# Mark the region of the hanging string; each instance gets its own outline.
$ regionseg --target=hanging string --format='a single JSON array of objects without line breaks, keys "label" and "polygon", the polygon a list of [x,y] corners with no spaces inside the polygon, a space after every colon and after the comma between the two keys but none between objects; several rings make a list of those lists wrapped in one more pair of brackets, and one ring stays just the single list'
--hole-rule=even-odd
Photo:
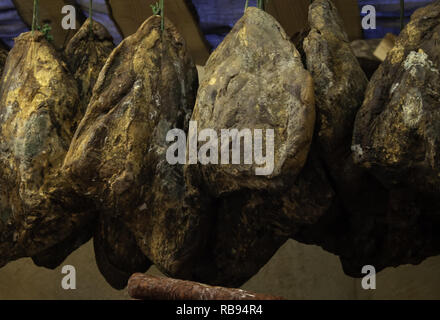
[{"label": "hanging string", "polygon": [[32,27],[32,35],[36,29],[37,31],[39,27],[39,0],[34,0],[33,14]]}]

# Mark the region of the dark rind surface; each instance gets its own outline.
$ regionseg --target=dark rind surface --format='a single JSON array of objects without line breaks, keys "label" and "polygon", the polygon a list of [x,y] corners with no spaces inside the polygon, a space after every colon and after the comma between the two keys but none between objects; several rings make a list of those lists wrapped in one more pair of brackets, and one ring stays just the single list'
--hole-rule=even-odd
[{"label": "dark rind surface", "polygon": [[8,51],[6,49],[0,48],[0,78],[3,73],[4,68],[8,54]]},{"label": "dark rind surface", "polygon": [[95,256],[96,263],[101,273],[112,287],[120,291],[125,288],[131,275],[137,272],[145,272],[150,268],[151,264],[145,255],[140,250],[132,233],[123,222],[119,219],[112,218],[111,215],[101,214],[93,239]]},{"label": "dark rind surface", "polygon": [[192,279],[209,284],[238,287],[254,275],[266,264],[276,251],[299,226],[310,223],[322,214],[329,205],[313,205],[308,201],[318,195],[308,194],[314,187],[323,191],[318,197],[326,197],[331,193],[326,182],[319,186],[310,186],[307,179],[315,174],[314,170],[304,170],[313,134],[315,119],[313,84],[310,75],[303,67],[300,55],[276,20],[264,11],[249,7],[219,47],[214,51],[205,67],[204,81],[199,88],[196,105],[192,118],[198,125],[198,132],[206,128],[213,129],[220,135],[222,129],[275,129],[274,161],[274,172],[267,176],[256,176],[256,165],[218,165],[187,165],[185,171],[188,189],[196,191],[190,195],[196,197],[195,203],[201,204],[198,209],[206,227],[202,232],[207,234],[207,239],[193,270]]},{"label": "dark rind surface", "polygon": [[23,256],[33,256],[66,239],[77,229],[90,222],[94,215],[92,206],[81,198],[60,175],[59,171],[81,114],[78,108],[78,94],[76,84],[54,49],[39,32],[23,34],[16,39],[15,46],[10,52],[6,63],[0,91],[0,221],[0,266]]},{"label": "dark rind surface", "polygon": [[[168,131],[176,128],[187,129],[197,90],[197,71],[186,49],[185,42],[171,23],[166,19],[164,33],[160,29],[160,17],[152,16],[142,25],[137,32],[123,41],[111,54],[100,74],[85,116],[76,133],[64,165],[64,171],[75,186],[96,203],[105,214],[125,225],[133,234],[140,249],[161,271],[178,277],[189,272],[191,259],[197,249],[198,241],[198,218],[184,208],[185,187],[182,165],[171,166],[166,160],[166,152],[169,145],[166,141]],[[121,244],[122,248],[130,248],[132,244]]]},{"label": "dark rind surface", "polygon": [[[90,31],[90,20],[88,19],[68,43],[64,53],[65,59],[72,74],[78,85],[80,97],[78,109],[84,114],[91,97],[93,88],[100,72],[110,54],[114,48],[112,39],[105,27],[93,20],[93,24],[92,34]],[[75,250],[91,239],[95,228],[95,222],[79,230],[62,242],[32,258],[37,266],[44,266],[48,268],[53,269],[59,265]]]},{"label": "dark rind surface", "polygon": [[84,114],[92,95],[92,91],[95,85],[101,70],[114,48],[113,39],[105,27],[96,21],[93,21],[92,26],[93,26],[92,33],[90,31],[90,19],[87,19],[75,35],[70,40],[66,47],[64,54],[68,66],[78,84],[80,99],[80,108]]},{"label": "dark rind surface", "polygon": [[[317,244],[327,250],[340,256],[344,271],[351,276],[360,277],[363,265],[372,265],[379,271],[387,267],[405,264],[418,264],[428,257],[439,253],[440,248],[439,235],[434,231],[438,228],[439,218],[439,203],[438,198],[416,191],[421,186],[414,182],[414,186],[394,183],[390,176],[377,170],[377,163],[362,162],[373,157],[380,157],[381,153],[369,148],[370,143],[375,144],[384,140],[370,140],[377,133],[389,141],[397,144],[406,143],[407,135],[395,140],[395,126],[401,126],[401,118],[396,114],[385,117],[391,80],[401,73],[396,71],[405,60],[403,53],[409,54],[406,41],[415,41],[411,46],[421,45],[418,40],[431,41],[433,26],[438,25],[439,21],[432,18],[438,14],[439,1],[433,5],[421,11],[414,15],[413,20],[403,33],[396,47],[376,73],[368,87],[366,99],[357,116],[354,141],[361,141],[361,145],[354,144],[353,151],[357,164],[353,159],[349,151],[349,129],[345,129],[343,134],[338,136],[328,135],[319,131],[315,139],[321,146],[320,158],[324,160],[325,168],[337,196],[331,207],[316,224],[303,228],[293,235],[295,239],[306,243]],[[342,87],[346,90],[344,95],[335,98],[334,91],[328,96],[325,91],[331,83],[338,83],[336,79],[326,77],[327,73],[342,79],[348,79],[351,57],[343,68],[335,68],[331,73],[310,71],[315,75],[318,120],[324,106],[344,106],[340,110],[346,112],[350,110],[347,104],[350,100],[360,102],[361,92],[353,96],[348,83]],[[322,23],[324,17],[334,16],[335,12],[315,14],[317,6],[331,10],[331,2],[324,0],[313,2],[309,17],[312,21],[310,25],[330,26],[335,19],[328,19],[328,23]],[[317,59],[318,70],[334,67],[339,58],[333,48],[342,49],[346,44],[330,45],[324,43],[319,46],[328,49],[318,51],[318,55],[329,53],[331,58],[321,65],[321,59]],[[340,130],[353,122],[352,113],[346,113],[346,126],[333,120],[330,127]],[[422,90],[429,90],[439,82],[423,85],[415,81],[411,84]],[[338,30],[334,27],[321,30],[316,34],[323,36]],[[403,181],[411,181],[411,177],[403,169],[398,177]],[[309,50],[307,60],[313,62],[315,52]],[[395,97],[403,97],[412,91],[403,90]],[[393,153],[392,145],[388,145],[382,150]],[[383,170],[394,170],[387,164],[383,164]],[[370,120],[369,127],[365,126],[366,119]],[[324,139],[334,144],[322,143]],[[394,60],[400,60],[398,64],[394,66]],[[378,132],[377,127],[384,119]],[[432,124],[437,120],[431,117]],[[385,108],[383,114],[378,110]],[[359,161],[364,167],[358,166]],[[413,56],[418,57],[414,51]]]},{"label": "dark rind surface", "polygon": [[374,75],[366,92],[366,97],[362,107],[357,116],[354,130],[353,147],[356,162],[366,168],[385,184],[391,186],[407,187],[416,191],[439,195],[440,188],[440,88],[440,1],[436,1],[426,7],[416,11],[411,20],[398,38],[395,46]]}]

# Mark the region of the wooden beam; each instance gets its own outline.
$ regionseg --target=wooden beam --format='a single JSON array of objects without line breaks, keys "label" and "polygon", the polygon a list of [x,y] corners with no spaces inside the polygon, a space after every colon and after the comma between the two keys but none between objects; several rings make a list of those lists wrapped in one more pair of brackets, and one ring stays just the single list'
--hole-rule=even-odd
[{"label": "wooden beam", "polygon": [[[51,33],[54,38],[54,46],[58,49],[63,49],[71,37],[75,34],[77,30],[64,30],[61,25],[61,22],[64,16],[61,12],[62,8],[69,2],[62,0],[40,0],[40,25],[47,23],[52,27]],[[32,26],[33,9],[32,0],[12,0],[19,14],[24,22],[30,27]],[[77,29],[82,25],[77,21]]]},{"label": "wooden beam", "polygon": [[[171,0],[165,2],[165,15],[169,20],[173,22],[186,41],[188,49],[196,63],[200,65],[204,65],[209,56],[210,52],[209,48],[199,27],[198,23],[194,18],[185,0]],[[112,18],[122,33],[125,38],[134,33],[147,18],[152,15],[151,5],[157,2],[157,0],[107,0],[111,13]]]},{"label": "wooden beam", "polygon": [[[310,0],[272,0],[268,2],[267,11],[275,17],[281,24],[289,36],[292,36],[296,33],[306,28],[308,24],[308,8],[310,4]],[[362,35],[360,14],[360,10],[356,0],[333,0],[333,1],[338,9],[341,17],[344,22],[348,36],[352,40],[361,39]]]},{"label": "wooden beam", "polygon": [[350,42],[351,41],[364,38],[363,37],[361,22],[360,11],[359,5],[357,0],[333,0],[335,4],[338,9],[342,19],[345,25],[346,31],[349,37]]}]

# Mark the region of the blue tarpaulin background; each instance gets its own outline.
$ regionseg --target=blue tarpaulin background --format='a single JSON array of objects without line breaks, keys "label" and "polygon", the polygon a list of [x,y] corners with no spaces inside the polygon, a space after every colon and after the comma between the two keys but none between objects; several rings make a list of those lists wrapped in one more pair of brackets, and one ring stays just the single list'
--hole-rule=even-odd
[{"label": "blue tarpaulin background", "polygon": [[[200,26],[207,40],[214,49],[219,44],[235,23],[243,14],[245,0],[192,0],[200,19]],[[381,38],[388,32],[399,34],[399,18],[400,14],[398,10],[399,4],[399,0],[359,0],[360,8],[365,5],[374,5],[377,11],[378,23],[376,30],[369,30],[364,32],[365,38]],[[28,27],[23,22],[14,7],[12,0],[0,0],[0,39],[10,48],[13,44],[13,38],[23,32],[28,31]],[[105,10],[105,0],[94,0],[94,7],[102,9],[95,11],[95,19],[105,25],[113,36],[116,44],[120,42],[122,38],[117,28]],[[405,16],[409,17],[416,8],[423,6],[430,2],[426,0],[406,0],[406,9]],[[86,17],[88,14],[87,7],[88,1],[80,0],[76,0],[83,10]],[[250,0],[249,4],[255,6],[257,0]]]},{"label": "blue tarpaulin background", "polygon": [[[200,18],[200,25],[209,43],[214,47],[218,45],[233,26],[238,19],[242,16],[244,8],[245,1],[229,0],[194,0],[192,1],[196,8]],[[400,34],[400,0],[358,0],[359,4],[359,13],[364,5],[374,5],[376,9],[377,19],[377,30],[372,30],[364,31],[365,38],[383,38],[386,33],[390,32],[396,34]],[[405,14],[407,22],[412,13],[418,8],[424,6],[433,0],[405,0]],[[255,0],[250,0],[249,4],[255,6],[257,1]],[[294,0],[284,0],[287,1],[296,1]]]},{"label": "blue tarpaulin background", "polygon": [[[365,5],[374,5],[376,9],[377,19],[377,29],[373,30],[365,30],[364,33],[365,38],[383,38],[386,33],[400,34],[400,0],[358,0],[360,9]],[[407,23],[410,17],[415,10],[432,2],[432,0],[405,0],[405,22]]]}]

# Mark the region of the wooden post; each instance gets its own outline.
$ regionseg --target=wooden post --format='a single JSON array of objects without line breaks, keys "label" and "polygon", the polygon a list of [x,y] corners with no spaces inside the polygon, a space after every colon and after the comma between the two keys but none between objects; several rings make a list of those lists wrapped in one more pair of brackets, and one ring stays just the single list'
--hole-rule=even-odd
[{"label": "wooden post", "polygon": [[[266,11],[276,18],[284,28],[289,37],[291,37],[307,28],[308,24],[308,13],[311,0],[271,0],[266,3]],[[362,30],[359,6],[357,0],[333,0],[334,5],[335,4],[344,23],[345,28],[350,40],[362,39]]]},{"label": "wooden post", "polygon": [[265,8],[265,0],[258,0],[257,4],[259,9],[263,10],[264,12]]},{"label": "wooden post", "polygon": [[[197,64],[204,65],[209,55],[209,47],[206,43],[197,21],[193,16],[186,0],[171,0],[166,2],[166,10],[164,9],[165,14],[168,19],[174,23],[179,31],[185,39],[190,52]],[[111,17],[121,31],[124,38],[129,36],[134,33],[145,20],[152,15],[151,5],[158,3],[158,0],[132,0],[128,1],[114,0],[107,0],[111,13]]]}]

